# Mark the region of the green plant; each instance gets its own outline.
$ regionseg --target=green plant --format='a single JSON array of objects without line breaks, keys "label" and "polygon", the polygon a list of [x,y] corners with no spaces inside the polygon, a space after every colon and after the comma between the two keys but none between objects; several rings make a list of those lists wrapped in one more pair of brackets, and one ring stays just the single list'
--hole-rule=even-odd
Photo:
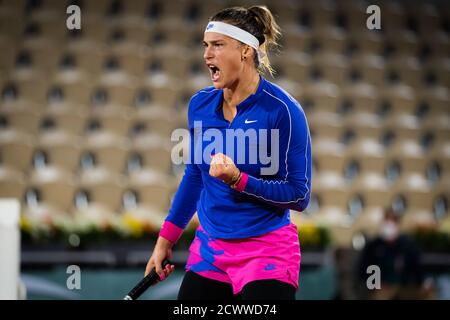
[{"label": "green plant", "polygon": [[331,236],[330,231],[326,227],[309,222],[305,222],[300,224],[298,228],[299,238],[302,250],[315,249],[323,249],[328,246],[331,242]]},{"label": "green plant", "polygon": [[423,251],[440,252],[450,252],[450,233],[433,228],[417,228],[412,234],[413,237]]}]

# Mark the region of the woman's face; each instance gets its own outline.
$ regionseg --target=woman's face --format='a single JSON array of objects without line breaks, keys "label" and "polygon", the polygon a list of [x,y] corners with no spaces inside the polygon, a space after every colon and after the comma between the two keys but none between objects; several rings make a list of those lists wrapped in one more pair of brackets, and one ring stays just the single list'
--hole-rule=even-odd
[{"label": "woman's face", "polygon": [[244,46],[238,41],[230,37],[214,32],[209,32],[204,34],[204,38],[203,42],[204,48],[204,57],[205,63],[209,70],[214,87],[218,89],[227,88],[231,88],[235,82],[239,79],[244,69],[244,64],[241,59]]}]

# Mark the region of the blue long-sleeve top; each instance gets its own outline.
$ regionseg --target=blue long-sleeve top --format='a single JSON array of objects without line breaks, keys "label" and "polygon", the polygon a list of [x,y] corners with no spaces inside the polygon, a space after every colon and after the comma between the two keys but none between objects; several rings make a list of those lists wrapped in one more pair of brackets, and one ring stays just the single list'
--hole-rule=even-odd
[{"label": "blue long-sleeve top", "polygon": [[[222,106],[224,90],[208,87],[195,93],[189,102],[188,115],[188,126],[190,134],[189,162],[186,166],[183,178],[175,195],[166,220],[184,229],[196,211],[201,225],[212,237],[227,239],[237,239],[260,235],[277,229],[290,223],[290,210],[303,211],[309,203],[311,187],[311,142],[309,128],[305,114],[299,103],[280,87],[260,77],[260,83],[256,92],[237,105],[237,114],[231,123],[224,118]],[[229,156],[240,170],[248,175],[248,181],[241,193],[220,180],[209,175],[210,155],[220,152]]]}]

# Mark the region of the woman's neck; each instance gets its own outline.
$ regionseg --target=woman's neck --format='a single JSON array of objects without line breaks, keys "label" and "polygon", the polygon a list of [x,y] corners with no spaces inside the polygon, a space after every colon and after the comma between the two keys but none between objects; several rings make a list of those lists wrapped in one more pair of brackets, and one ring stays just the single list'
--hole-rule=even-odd
[{"label": "woman's neck", "polygon": [[223,93],[224,91],[224,103],[229,107],[234,107],[243,101],[249,96],[257,91],[260,79],[259,73],[255,70],[254,72],[249,72],[248,75],[249,76],[245,75],[235,82],[234,86],[230,88],[224,88]]}]

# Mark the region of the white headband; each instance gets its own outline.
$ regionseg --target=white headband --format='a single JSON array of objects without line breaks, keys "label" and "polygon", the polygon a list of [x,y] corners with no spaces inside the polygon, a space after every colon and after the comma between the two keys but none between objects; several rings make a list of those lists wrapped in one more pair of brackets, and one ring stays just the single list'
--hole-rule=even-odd
[{"label": "white headband", "polygon": [[259,50],[259,42],[257,38],[250,33],[242,29],[232,25],[225,23],[217,21],[210,21],[205,29],[205,33],[209,32],[213,32],[223,34],[235,39],[250,46],[255,49],[258,57],[258,62],[261,64],[264,53]]}]

